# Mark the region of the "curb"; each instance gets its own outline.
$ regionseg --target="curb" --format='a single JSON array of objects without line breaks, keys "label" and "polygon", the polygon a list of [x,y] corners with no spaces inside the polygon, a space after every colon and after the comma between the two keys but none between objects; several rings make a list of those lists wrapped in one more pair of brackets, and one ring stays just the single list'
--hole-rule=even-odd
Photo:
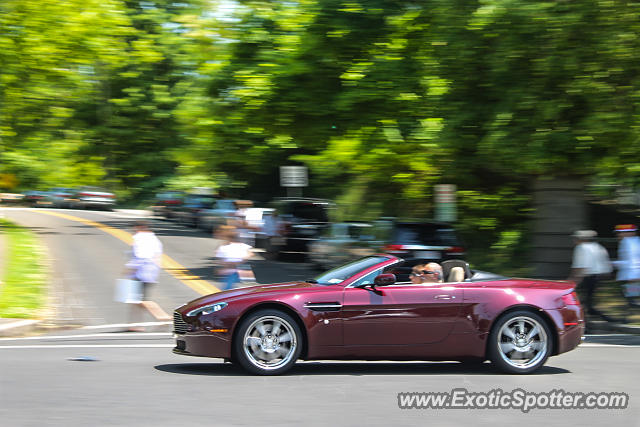
[{"label": "curb", "polygon": [[610,331],[615,332],[621,333],[630,334],[640,335],[640,326],[637,326],[620,324],[612,323],[614,324],[609,324]]},{"label": "curb", "polygon": [[605,321],[588,321],[586,325],[587,325],[587,333],[602,333],[606,334],[614,333],[627,334],[640,335],[640,326],[630,325],[618,323],[614,323]]},{"label": "curb", "polygon": [[23,336],[29,334],[33,332],[37,329],[40,322],[39,320],[27,319],[0,319],[0,337],[10,337]]}]

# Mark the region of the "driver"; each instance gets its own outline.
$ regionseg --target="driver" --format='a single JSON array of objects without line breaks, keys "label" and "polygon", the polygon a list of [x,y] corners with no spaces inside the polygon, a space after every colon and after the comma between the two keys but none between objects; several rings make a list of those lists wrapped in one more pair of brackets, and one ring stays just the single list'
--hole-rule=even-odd
[{"label": "driver", "polygon": [[431,263],[423,264],[414,266],[410,275],[411,282],[414,284],[435,283],[443,283],[443,271],[441,266],[438,263],[432,262]]}]

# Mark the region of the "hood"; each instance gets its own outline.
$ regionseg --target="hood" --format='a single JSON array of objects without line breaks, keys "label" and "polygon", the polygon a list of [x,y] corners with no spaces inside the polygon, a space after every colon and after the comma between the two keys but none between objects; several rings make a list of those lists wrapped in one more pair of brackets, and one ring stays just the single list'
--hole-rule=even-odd
[{"label": "hood", "polygon": [[228,301],[250,295],[261,293],[275,293],[283,291],[287,291],[297,289],[303,289],[316,287],[321,285],[314,284],[306,282],[288,282],[282,283],[251,286],[222,291],[212,294],[206,295],[191,301],[178,308],[181,309],[192,309],[205,304],[209,304],[221,301]]}]

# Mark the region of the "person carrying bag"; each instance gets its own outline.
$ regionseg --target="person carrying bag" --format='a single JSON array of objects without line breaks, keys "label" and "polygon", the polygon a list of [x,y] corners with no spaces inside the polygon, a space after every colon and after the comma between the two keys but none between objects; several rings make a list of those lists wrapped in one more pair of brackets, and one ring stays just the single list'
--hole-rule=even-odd
[{"label": "person carrying bag", "polygon": [[133,237],[133,243],[130,260],[126,263],[126,272],[127,278],[119,280],[123,302],[130,304],[129,321],[132,325],[127,331],[142,332],[144,328],[132,326],[140,321],[146,309],[157,319],[162,320],[168,319],[166,313],[154,302],[148,299],[150,287],[156,283],[161,265],[162,249],[162,243],[149,228],[145,221],[137,221],[135,225],[136,232]]}]

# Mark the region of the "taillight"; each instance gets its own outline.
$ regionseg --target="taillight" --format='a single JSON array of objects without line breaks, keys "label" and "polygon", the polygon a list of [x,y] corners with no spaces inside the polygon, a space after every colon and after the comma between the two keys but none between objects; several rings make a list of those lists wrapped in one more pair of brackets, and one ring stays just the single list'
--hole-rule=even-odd
[{"label": "taillight", "polygon": [[408,252],[404,247],[404,245],[397,245],[391,244],[383,247],[384,251],[387,252],[404,253]]},{"label": "taillight", "polygon": [[447,254],[457,255],[461,255],[465,253],[465,249],[463,247],[459,247],[456,246],[452,247],[447,250]]},{"label": "taillight", "polygon": [[568,294],[566,294],[562,296],[562,300],[565,305],[580,305],[577,293],[575,291]]}]

